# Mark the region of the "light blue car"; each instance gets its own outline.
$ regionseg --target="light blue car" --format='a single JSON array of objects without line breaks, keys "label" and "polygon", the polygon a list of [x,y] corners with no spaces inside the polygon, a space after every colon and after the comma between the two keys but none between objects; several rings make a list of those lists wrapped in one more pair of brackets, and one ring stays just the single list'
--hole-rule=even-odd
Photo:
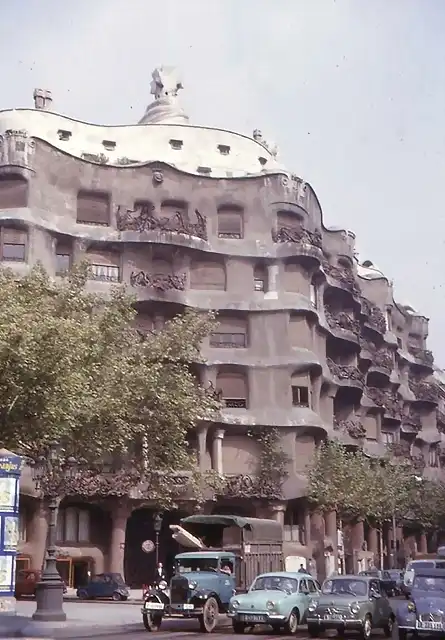
[{"label": "light blue car", "polygon": [[320,595],[320,585],[308,574],[292,572],[276,572],[258,575],[247,593],[233,596],[230,601],[228,615],[232,618],[233,632],[240,635],[248,628],[258,625],[270,625],[275,633],[283,630],[287,634],[295,634],[299,625],[305,623],[309,602],[317,599]]}]

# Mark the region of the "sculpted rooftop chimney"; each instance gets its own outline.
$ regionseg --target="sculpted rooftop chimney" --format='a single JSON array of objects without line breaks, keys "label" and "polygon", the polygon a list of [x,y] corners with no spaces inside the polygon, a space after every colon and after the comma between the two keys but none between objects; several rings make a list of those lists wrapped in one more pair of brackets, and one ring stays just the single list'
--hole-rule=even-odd
[{"label": "sculpted rooftop chimney", "polygon": [[51,91],[42,89],[36,88],[33,93],[34,105],[35,109],[42,110],[51,111],[52,103],[52,95]]},{"label": "sculpted rooftop chimney", "polygon": [[155,99],[147,108],[145,114],[139,122],[139,124],[159,123],[176,124],[188,124],[189,119],[179,104],[177,96],[178,92],[183,86],[174,67],[159,67],[154,70],[152,75],[151,92]]}]

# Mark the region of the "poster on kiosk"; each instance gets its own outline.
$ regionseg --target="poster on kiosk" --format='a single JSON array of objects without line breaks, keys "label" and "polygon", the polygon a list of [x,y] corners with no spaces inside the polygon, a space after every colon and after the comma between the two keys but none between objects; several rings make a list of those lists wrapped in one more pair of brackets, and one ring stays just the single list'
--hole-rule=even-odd
[{"label": "poster on kiosk", "polygon": [[15,597],[14,599],[16,558],[19,539],[19,485],[22,463],[21,457],[5,449],[0,449],[0,614],[15,614]]}]

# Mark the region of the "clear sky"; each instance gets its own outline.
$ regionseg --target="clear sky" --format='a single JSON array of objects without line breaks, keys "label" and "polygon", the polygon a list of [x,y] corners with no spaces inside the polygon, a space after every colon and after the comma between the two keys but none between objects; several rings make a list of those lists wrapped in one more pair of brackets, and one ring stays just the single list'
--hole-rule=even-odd
[{"label": "clear sky", "polygon": [[361,259],[370,259],[395,282],[396,299],[430,317],[430,345],[440,366],[445,366],[445,338],[441,334],[445,304],[445,221],[442,189],[445,183],[445,0],[61,0],[2,0],[0,7],[0,50],[1,108],[32,106],[32,91],[36,87],[52,90],[55,110],[86,121],[115,124],[138,121],[150,100],[151,72],[156,65],[167,64],[178,66],[183,77],[182,101],[193,122],[250,133],[260,127],[266,139],[277,142],[282,162],[314,186],[324,211],[325,224],[355,230]]}]

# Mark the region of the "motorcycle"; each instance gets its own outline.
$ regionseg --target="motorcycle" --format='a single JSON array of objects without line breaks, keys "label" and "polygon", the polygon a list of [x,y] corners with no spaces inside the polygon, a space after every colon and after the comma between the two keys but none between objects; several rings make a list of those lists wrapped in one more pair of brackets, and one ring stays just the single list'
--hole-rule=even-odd
[{"label": "motorcycle", "polygon": [[158,584],[150,587],[144,594],[144,602],[142,612],[143,623],[146,630],[150,632],[159,631],[165,613],[168,609],[170,602],[170,595],[167,581],[161,580]]}]

